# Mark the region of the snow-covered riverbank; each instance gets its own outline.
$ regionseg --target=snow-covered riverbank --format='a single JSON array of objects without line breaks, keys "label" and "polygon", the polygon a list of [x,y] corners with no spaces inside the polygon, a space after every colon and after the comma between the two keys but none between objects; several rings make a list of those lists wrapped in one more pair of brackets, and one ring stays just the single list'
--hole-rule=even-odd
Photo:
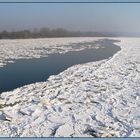
[{"label": "snow-covered riverbank", "polygon": [[45,82],[33,84],[22,87],[10,92],[1,93],[0,104],[0,136],[36,136],[40,137],[45,136],[52,136],[59,137],[63,136],[84,137],[121,137],[140,136],[140,54],[140,38],[116,38],[122,42],[118,43],[121,47],[121,51],[116,54],[110,59],[73,66],[58,75],[52,76]]}]

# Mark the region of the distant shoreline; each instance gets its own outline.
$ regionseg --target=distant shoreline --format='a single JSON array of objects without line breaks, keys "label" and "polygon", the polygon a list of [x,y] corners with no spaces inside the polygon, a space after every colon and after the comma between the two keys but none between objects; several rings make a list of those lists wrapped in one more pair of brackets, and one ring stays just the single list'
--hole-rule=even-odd
[{"label": "distant shoreline", "polygon": [[89,31],[71,31],[61,28],[52,29],[48,28],[44,27],[46,28],[36,29],[32,30],[34,31],[29,30],[25,30],[13,31],[7,31],[5,30],[0,32],[0,39],[27,39],[44,38],[53,38],[70,37],[115,37],[114,35],[110,34],[103,33],[99,32]]}]

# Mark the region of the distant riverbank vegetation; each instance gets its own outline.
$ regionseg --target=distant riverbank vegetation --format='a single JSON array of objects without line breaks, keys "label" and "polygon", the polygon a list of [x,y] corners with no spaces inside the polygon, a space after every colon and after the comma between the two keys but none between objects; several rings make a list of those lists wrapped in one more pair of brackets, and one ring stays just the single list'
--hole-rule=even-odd
[{"label": "distant riverbank vegetation", "polygon": [[106,35],[101,33],[89,31],[89,32],[73,31],[69,31],[65,29],[61,28],[52,29],[48,28],[42,28],[40,29],[34,29],[33,31],[29,30],[13,31],[10,32],[5,30],[1,32],[0,33],[0,39],[21,39],[38,38],[44,38],[61,37],[101,37],[112,36],[110,35]]}]

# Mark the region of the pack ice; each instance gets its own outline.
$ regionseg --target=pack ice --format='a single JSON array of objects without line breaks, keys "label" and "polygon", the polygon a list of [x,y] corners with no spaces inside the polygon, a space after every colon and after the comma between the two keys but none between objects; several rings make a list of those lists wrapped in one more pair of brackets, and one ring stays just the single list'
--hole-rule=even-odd
[{"label": "pack ice", "polygon": [[[46,82],[42,82],[36,83],[19,88],[9,92],[5,92],[0,95],[0,136],[11,137],[140,137],[140,53],[140,38],[111,38],[122,41],[117,43],[122,49],[112,57],[105,60],[72,66],[60,74],[51,76]],[[64,44],[87,41],[94,41],[100,38],[76,38],[66,39],[62,38],[60,39],[39,39],[38,41],[30,40],[25,40],[19,41],[15,40],[10,43],[12,41],[0,41],[0,56],[1,66],[2,66],[12,59],[28,58],[36,56],[36,57],[57,51],[64,52],[75,49],[64,47]],[[45,47],[47,51],[43,51],[39,46]],[[54,47],[49,53],[49,45]],[[60,46],[55,47],[56,43]]]}]

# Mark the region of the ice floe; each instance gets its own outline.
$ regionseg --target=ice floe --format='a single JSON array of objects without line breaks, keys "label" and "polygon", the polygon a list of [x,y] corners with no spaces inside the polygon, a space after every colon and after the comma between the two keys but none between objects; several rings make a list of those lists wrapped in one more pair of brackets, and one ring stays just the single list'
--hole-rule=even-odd
[{"label": "ice floe", "polygon": [[[35,58],[46,57],[50,54],[57,53],[66,53],[66,52],[75,50],[75,51],[84,49],[86,47],[83,45],[79,46],[81,47],[76,47],[75,43],[83,43],[91,41],[94,41],[100,38],[84,38],[80,37],[82,38],[57,38],[39,39],[27,39],[9,40],[0,40],[0,67],[2,67],[8,63],[12,63],[17,59],[24,59]],[[88,47],[91,47],[89,43]],[[97,46],[96,46],[97,48],[99,47]]]}]

